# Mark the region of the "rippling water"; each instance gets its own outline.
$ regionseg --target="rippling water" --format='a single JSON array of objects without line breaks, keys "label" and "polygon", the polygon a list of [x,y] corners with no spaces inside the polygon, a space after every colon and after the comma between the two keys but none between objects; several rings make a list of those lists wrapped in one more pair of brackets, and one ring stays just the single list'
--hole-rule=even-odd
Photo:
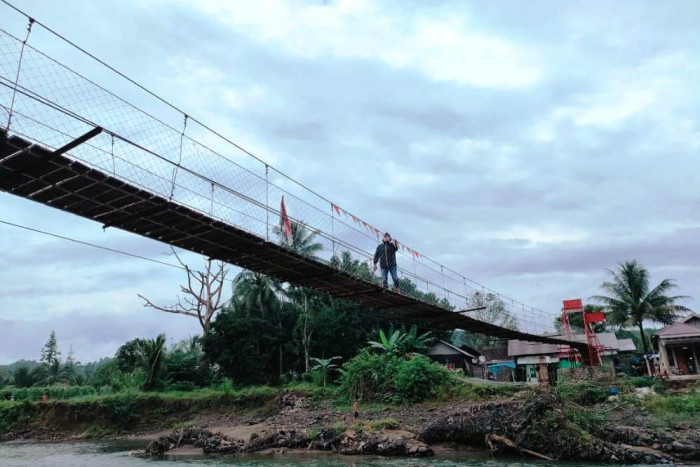
[{"label": "rippling water", "polygon": [[573,467],[584,466],[589,467],[596,464],[535,462],[520,460],[493,460],[482,453],[461,453],[451,454],[449,458],[414,459],[344,456],[321,453],[309,453],[274,455],[255,455],[218,457],[205,457],[201,455],[179,455],[168,457],[163,462],[130,456],[128,452],[144,446],[133,442],[92,442],[70,443],[14,443],[0,444],[0,466],[5,467],[33,466],[42,467],[114,467],[119,466],[129,467],[154,466],[153,462],[158,462],[159,466],[164,467],[225,465],[230,466],[270,466],[281,467],[302,465],[311,467],[350,466],[393,466],[397,467],[420,466],[434,466],[438,467],[458,465],[500,467],[550,466],[556,465]]}]

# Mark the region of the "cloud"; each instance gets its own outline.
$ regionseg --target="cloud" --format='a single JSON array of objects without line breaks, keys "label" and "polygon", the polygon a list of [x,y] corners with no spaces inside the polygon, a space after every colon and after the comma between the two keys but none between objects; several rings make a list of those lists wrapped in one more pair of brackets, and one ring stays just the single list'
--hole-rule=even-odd
[{"label": "cloud", "polygon": [[[553,140],[557,124],[564,120],[569,120],[579,127],[598,127],[602,129],[617,128],[629,119],[648,119],[654,124],[660,124],[666,131],[673,131],[672,128],[679,119],[677,115],[688,109],[694,99],[688,100],[694,93],[690,88],[691,84],[687,78],[697,74],[699,66],[684,52],[677,51],[646,58],[637,64],[614,70],[604,75],[598,88],[590,92],[574,96],[572,104],[556,107],[547,119],[535,125],[534,134],[539,141],[547,142]],[[680,119],[687,126],[692,124],[684,119]]]},{"label": "cloud", "polygon": [[480,32],[463,18],[446,11],[435,17],[426,17],[420,14],[408,15],[394,7],[383,10],[374,2],[355,0],[343,0],[327,4],[315,4],[269,0],[253,4],[239,3],[217,0],[207,0],[195,3],[194,8],[220,21],[232,29],[252,36],[262,42],[272,44],[288,54],[309,60],[327,57],[356,60],[374,60],[398,69],[416,69],[431,79],[481,87],[527,87],[537,83],[541,74],[536,64],[538,57],[534,51],[496,36]]}]

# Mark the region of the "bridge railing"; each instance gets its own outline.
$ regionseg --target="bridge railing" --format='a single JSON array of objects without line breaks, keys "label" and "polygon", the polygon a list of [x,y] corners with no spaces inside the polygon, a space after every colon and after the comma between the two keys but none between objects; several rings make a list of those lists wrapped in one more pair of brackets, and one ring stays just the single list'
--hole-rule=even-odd
[{"label": "bridge railing", "polygon": [[[95,71],[93,60],[72,44],[66,43],[70,56],[81,64],[87,60],[100,81],[139,102],[139,107],[66,65],[33,46],[31,42],[0,29],[0,125],[17,135],[51,148],[58,148],[99,125],[106,131],[70,152],[69,156],[132,184],[268,240],[285,245],[278,230],[282,196],[291,221],[312,236],[307,243],[316,244],[313,254],[317,259],[345,269],[368,281],[379,282],[377,275],[371,273],[372,256],[384,230],[346,210],[344,204],[336,204],[306,187],[106,65]],[[552,332],[552,315],[498,294],[423,255],[420,249],[401,243],[398,259],[402,292],[456,311],[475,306],[474,293],[493,294],[515,318],[518,329],[534,335]],[[64,40],[45,29],[40,30],[55,42]],[[474,312],[471,316],[485,320],[484,312]],[[331,156],[318,164],[333,165]],[[401,241],[400,232],[391,231]]]}]

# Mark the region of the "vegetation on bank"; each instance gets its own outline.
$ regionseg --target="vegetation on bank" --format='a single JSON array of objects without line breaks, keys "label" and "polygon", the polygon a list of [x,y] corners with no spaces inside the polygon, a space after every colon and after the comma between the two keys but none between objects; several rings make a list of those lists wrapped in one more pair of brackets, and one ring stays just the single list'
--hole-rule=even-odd
[{"label": "vegetation on bank", "polygon": [[280,390],[269,387],[251,387],[235,390],[228,383],[219,387],[188,391],[145,392],[140,390],[130,390],[117,393],[76,397],[71,399],[42,402],[18,401],[0,401],[0,436],[17,431],[31,431],[35,429],[48,429],[53,431],[80,432],[87,430],[93,435],[114,433],[138,429],[171,428],[174,421],[193,416],[204,410],[221,408],[247,410],[259,416],[269,415],[278,409],[277,398]]},{"label": "vegetation on bank", "polygon": [[[700,428],[700,381],[684,391],[676,392],[670,390],[670,383],[649,378],[620,378],[611,385],[598,382],[570,383],[559,383],[554,391],[566,404],[566,411],[570,418],[586,431],[593,432],[616,417],[623,417],[631,411],[645,416],[645,424],[650,428],[673,428],[681,423]],[[612,386],[619,392],[611,398],[610,390]],[[649,388],[649,392],[639,391],[640,388]]]}]

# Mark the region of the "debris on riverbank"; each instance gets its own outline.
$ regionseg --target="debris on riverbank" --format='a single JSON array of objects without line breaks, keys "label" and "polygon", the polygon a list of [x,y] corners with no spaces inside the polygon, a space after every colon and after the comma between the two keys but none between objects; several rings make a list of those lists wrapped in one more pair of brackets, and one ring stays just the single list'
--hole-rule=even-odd
[{"label": "debris on riverbank", "polygon": [[[53,440],[116,437],[147,440],[151,443],[140,455],[159,457],[194,447],[205,454],[225,455],[260,452],[325,451],[341,454],[422,457],[459,449],[491,449],[495,455],[518,455],[565,460],[598,462],[659,464],[700,461],[700,431],[695,423],[651,427],[656,418],[639,402],[609,401],[595,402],[583,406],[552,390],[534,389],[513,395],[491,397],[487,400],[453,400],[406,406],[365,405],[357,420],[347,410],[332,400],[300,391],[283,391],[263,397],[259,394],[249,398],[221,399],[214,403],[178,401],[161,404],[153,397],[132,401],[128,407],[135,411],[119,418],[125,409],[113,401],[96,409],[94,400],[83,407],[79,402],[56,402],[25,405],[21,414],[23,422],[3,434],[4,440],[26,438]],[[125,419],[133,421],[128,425],[122,424]]]},{"label": "debris on riverbank", "polygon": [[432,445],[444,444],[489,447],[494,454],[519,455],[550,460],[582,460],[594,462],[619,463],[668,464],[679,460],[690,461],[700,459],[699,431],[688,426],[684,433],[657,433],[639,428],[607,425],[595,433],[588,433],[571,420],[564,409],[565,403],[550,392],[543,391],[527,398],[515,398],[478,404],[461,404],[457,406],[420,406],[390,409],[382,413],[393,421],[388,428],[377,421],[366,420],[348,428],[337,423],[335,429],[328,426],[334,419],[320,417],[312,410],[302,409],[306,401],[297,401],[279,414],[256,424],[247,430],[240,427],[196,429],[172,433],[151,442],[143,455],[158,457],[181,444],[190,444],[202,448],[204,453],[228,454],[266,451],[281,452],[290,449],[332,451],[341,454],[374,454],[390,456],[415,457],[432,456],[434,452]]}]

